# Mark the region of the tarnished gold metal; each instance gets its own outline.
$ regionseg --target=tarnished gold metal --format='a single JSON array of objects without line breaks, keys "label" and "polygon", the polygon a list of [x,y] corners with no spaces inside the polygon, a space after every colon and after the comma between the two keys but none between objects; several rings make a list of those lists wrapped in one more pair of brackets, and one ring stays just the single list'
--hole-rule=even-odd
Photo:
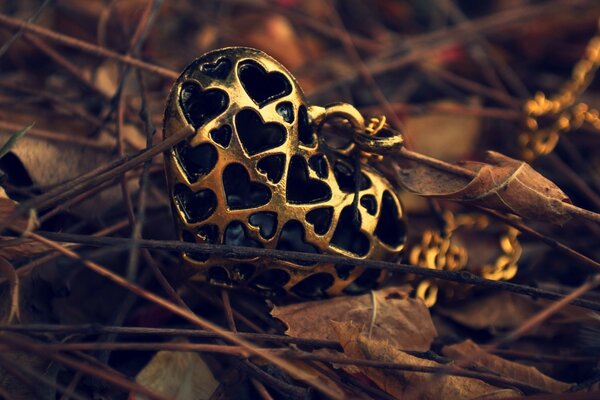
[{"label": "tarnished gold metal", "polygon": [[[366,124],[362,115],[350,104],[336,104],[325,107],[308,106],[298,83],[282,65],[261,51],[249,48],[233,47],[213,51],[202,56],[188,66],[173,86],[165,112],[164,131],[165,138],[189,124],[195,129],[195,135],[166,153],[166,170],[177,227],[182,240],[341,255],[362,259],[396,261],[404,247],[405,231],[402,209],[394,188],[386,179],[364,161],[371,155],[381,155],[402,145],[402,136],[388,127],[383,118],[372,119]],[[345,293],[352,294],[371,289],[385,278],[384,272],[328,263],[304,263],[261,258],[235,259],[217,256],[183,254],[184,261],[194,272],[194,278],[224,287],[248,289],[266,295],[291,294],[302,297],[318,297]],[[340,118],[353,129],[352,144],[344,149],[331,149],[318,135],[320,125]]]},{"label": "tarnished gold metal", "polygon": [[534,97],[524,104],[523,111],[525,116],[524,129],[519,136],[519,142],[523,156],[526,161],[531,161],[539,156],[551,153],[557,144],[562,133],[577,129],[585,123],[600,131],[600,112],[585,103],[576,103],[577,98],[585,91],[592,81],[600,65],[600,18],[598,24],[598,33],[588,42],[584,57],[574,66],[570,80],[565,83],[558,93],[549,98],[542,92],[537,92]]},{"label": "tarnished gold metal", "polygon": [[[458,216],[447,210],[443,212],[444,226],[443,230],[426,230],[422,235],[421,242],[410,249],[409,262],[413,265],[437,270],[456,271],[467,269],[468,259],[468,251],[453,237],[457,229],[476,229],[480,231],[486,229],[490,223],[488,218],[483,215],[462,214]],[[472,272],[487,279],[498,280],[506,280],[511,279],[516,275],[518,268],[517,263],[521,255],[521,247],[517,237],[520,231],[508,226],[506,233],[502,234],[499,240],[501,254],[493,263],[472,267]],[[440,282],[429,278],[416,282],[415,295],[423,300],[429,308],[437,303],[439,292],[443,291],[446,298],[461,297],[469,287],[452,282]]]}]

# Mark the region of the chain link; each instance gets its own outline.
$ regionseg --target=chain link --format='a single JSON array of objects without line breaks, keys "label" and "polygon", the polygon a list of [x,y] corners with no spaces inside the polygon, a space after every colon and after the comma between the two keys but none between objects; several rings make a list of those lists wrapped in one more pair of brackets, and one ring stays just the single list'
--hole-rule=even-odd
[{"label": "chain link", "polygon": [[[454,233],[459,229],[472,229],[483,230],[489,226],[489,220],[486,216],[478,215],[463,214],[458,216],[447,210],[443,212],[444,226],[443,230],[426,230],[422,235],[421,242],[413,247],[409,254],[409,262],[413,265],[425,268],[450,271],[459,271],[467,268],[468,258],[467,249],[455,240]],[[474,272],[485,278],[495,280],[505,280],[513,278],[516,274],[518,269],[517,263],[521,255],[522,250],[517,238],[519,231],[509,226],[507,230],[499,239],[499,246],[502,253],[493,263],[483,265]],[[421,298],[429,308],[437,302],[439,293],[442,289],[446,298],[455,298],[463,296],[468,290],[468,286],[454,283],[430,279],[424,279],[416,283],[415,292],[416,297]]]},{"label": "chain link", "polygon": [[577,98],[585,91],[593,80],[600,65],[600,18],[598,24],[598,33],[588,42],[584,57],[574,66],[570,80],[565,83],[558,93],[549,98],[542,92],[537,92],[534,97],[526,102],[522,108],[525,116],[524,129],[519,136],[519,143],[523,157],[526,161],[531,161],[539,156],[551,153],[558,142],[560,134],[577,129],[585,123],[590,124],[595,130],[600,130],[600,112],[583,102],[576,103]]}]

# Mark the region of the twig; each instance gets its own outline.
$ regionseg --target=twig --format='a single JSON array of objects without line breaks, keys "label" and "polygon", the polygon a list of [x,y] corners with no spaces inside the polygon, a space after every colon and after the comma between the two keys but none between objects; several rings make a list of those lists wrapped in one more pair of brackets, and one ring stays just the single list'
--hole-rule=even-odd
[{"label": "twig", "polygon": [[[395,272],[404,273],[459,282],[516,293],[533,297],[552,299],[560,299],[565,296],[554,292],[508,282],[490,280],[479,277],[467,271],[456,272],[443,270],[437,270],[418,267],[412,265],[364,259],[360,259],[327,254],[318,254],[270,249],[202,243],[188,243],[177,241],[149,240],[138,240],[139,247],[144,247],[182,252],[199,253],[208,253],[231,258],[258,257],[268,257],[278,259],[353,265],[359,267],[390,270]],[[63,242],[72,242],[95,246],[112,246],[116,248],[128,248],[130,239],[126,238],[104,237],[99,238],[83,235],[46,232],[38,232],[44,237]],[[585,300],[578,299],[572,304],[587,308],[600,311],[600,304]]]},{"label": "twig", "polygon": [[10,225],[14,220],[20,216],[28,213],[30,209],[39,209],[56,205],[64,200],[90,190],[107,181],[114,178],[152,158],[164,151],[172,147],[177,143],[194,133],[193,129],[187,125],[179,131],[147,150],[137,153],[137,155],[122,157],[109,164],[101,166],[95,169],[51,190],[44,194],[20,204],[13,213],[6,218],[5,221],[0,221],[0,233]]},{"label": "twig", "polygon": [[[171,337],[184,336],[194,338],[212,339],[220,337],[217,333],[195,329],[171,328],[136,327],[106,326],[95,324],[72,325],[56,324],[0,324],[0,331],[10,332],[31,333],[35,332],[46,333],[51,333],[57,335],[70,335],[74,334],[87,335],[97,335],[105,333],[117,333],[121,335],[150,336],[164,336]],[[258,333],[237,332],[234,334],[246,340],[256,342],[269,342],[285,344],[291,343],[304,346],[317,347],[322,348],[341,349],[339,343],[331,340],[311,339],[281,335]]]},{"label": "twig", "polygon": [[[0,366],[11,374],[23,381],[32,391],[35,391],[34,387],[37,388],[41,384],[55,389],[61,393],[65,393],[69,392],[69,388],[49,378],[44,374],[39,371],[32,371],[21,365],[20,364],[10,360],[4,356],[0,354]],[[89,400],[90,398],[82,395],[71,390],[70,393],[70,397],[77,400]]]},{"label": "twig", "polygon": [[120,376],[105,370],[97,369],[86,363],[78,361],[66,356],[57,353],[49,352],[44,349],[44,345],[10,335],[1,335],[0,342],[9,345],[12,350],[16,349],[29,352],[34,353],[42,357],[65,365],[83,373],[93,376],[111,383],[120,388],[140,394],[156,400],[168,400],[168,399],[134,382],[132,382]]},{"label": "twig", "polygon": [[142,61],[136,58],[129,56],[120,54],[97,45],[43,28],[37,25],[28,23],[24,21],[0,14],[0,24],[10,27],[22,29],[35,34],[70,47],[75,48],[100,57],[109,58],[147,71],[164,77],[170,79],[176,79],[179,75],[178,73],[169,69]]},{"label": "twig", "polygon": [[49,247],[59,251],[70,258],[81,261],[87,268],[106,278],[143,298],[156,304],[191,322],[200,327],[214,332],[218,334],[223,338],[243,348],[250,353],[264,359],[269,362],[274,364],[298,379],[305,380],[307,383],[323,393],[330,396],[335,394],[324,384],[313,379],[312,375],[299,369],[290,363],[276,356],[264,352],[232,333],[221,328],[217,325],[205,319],[199,317],[195,314],[184,308],[142,288],[136,284],[132,283],[94,262],[84,259],[76,253],[50,240],[31,232],[23,232],[24,235],[42,243]]}]

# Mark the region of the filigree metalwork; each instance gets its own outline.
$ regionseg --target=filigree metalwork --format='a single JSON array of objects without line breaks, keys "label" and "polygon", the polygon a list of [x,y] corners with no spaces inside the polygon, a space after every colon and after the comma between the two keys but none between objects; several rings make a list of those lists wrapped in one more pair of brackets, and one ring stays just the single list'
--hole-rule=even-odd
[{"label": "filigree metalwork", "polygon": [[[365,161],[402,146],[402,137],[385,124],[385,118],[371,119],[367,125],[353,106],[339,103],[328,107],[309,106],[297,82],[285,68],[263,52],[254,49],[233,47],[207,53],[188,66],[173,86],[165,112],[164,135],[169,136],[187,125],[192,125],[196,133],[188,140],[179,144],[166,154],[166,169],[174,213],[182,240],[317,253],[329,253],[358,258],[395,261],[399,256],[405,243],[405,230],[401,205],[392,185]],[[194,270],[194,278],[225,287],[249,289],[264,295],[279,295],[287,293],[302,297],[318,297],[345,293],[352,294],[371,289],[385,278],[385,272],[325,263],[313,264],[264,258],[237,259],[195,254],[183,254],[184,263]],[[333,149],[326,145],[317,134],[319,125],[333,118],[341,118],[354,129],[354,139],[344,149]]]}]

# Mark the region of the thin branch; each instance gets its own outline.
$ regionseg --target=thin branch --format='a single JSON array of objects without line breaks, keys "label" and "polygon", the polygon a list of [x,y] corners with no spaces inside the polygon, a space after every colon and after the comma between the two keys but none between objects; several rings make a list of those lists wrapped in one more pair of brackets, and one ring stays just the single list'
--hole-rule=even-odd
[{"label": "thin branch", "polygon": [[148,63],[134,57],[120,54],[100,46],[38,26],[0,13],[0,24],[8,27],[21,29],[46,38],[64,45],[81,50],[96,56],[112,59],[132,66],[173,80],[178,78],[179,73],[163,67]]},{"label": "thin branch", "polygon": [[[181,252],[200,253],[209,253],[230,258],[263,257],[292,261],[321,262],[339,264],[346,264],[358,267],[378,269],[384,269],[400,273],[404,273],[465,283],[493,289],[503,290],[533,297],[547,298],[552,300],[563,299],[563,295],[554,292],[508,282],[490,280],[479,277],[467,271],[456,272],[423,268],[411,265],[382,261],[346,257],[328,254],[318,254],[270,249],[202,243],[189,243],[177,241],[155,240],[138,240],[138,246],[143,247]],[[117,248],[127,249],[130,244],[131,239],[110,237],[92,237],[85,235],[45,232],[38,232],[41,236],[57,241],[79,243],[94,246],[111,246]],[[590,301],[578,299],[572,304],[593,310],[600,311],[600,304]]]}]

